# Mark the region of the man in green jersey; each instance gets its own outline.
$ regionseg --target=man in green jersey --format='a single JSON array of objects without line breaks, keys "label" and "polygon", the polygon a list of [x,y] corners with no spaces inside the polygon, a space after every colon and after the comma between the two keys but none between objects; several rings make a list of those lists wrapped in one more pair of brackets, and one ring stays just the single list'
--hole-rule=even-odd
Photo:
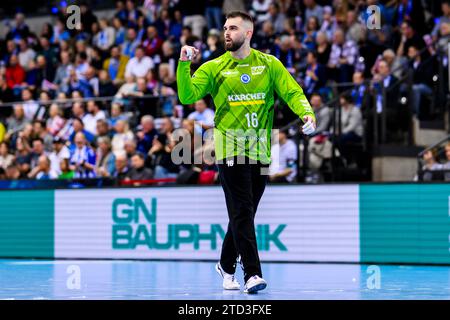
[{"label": "man in green jersey", "polygon": [[304,122],[302,129],[304,134],[312,134],[316,126],[314,113],[301,88],[279,60],[273,56],[250,48],[250,42],[253,32],[253,20],[248,14],[241,12],[228,13],[224,29],[226,54],[203,64],[191,77],[190,64],[191,58],[199,53],[195,47],[185,46],[181,49],[180,59],[177,70],[178,97],[183,104],[191,104],[209,94],[213,97],[215,106],[214,131],[215,155],[219,170],[219,176],[225,196],[229,219],[228,229],[224,239],[220,261],[216,266],[216,271],[222,276],[224,289],[237,290],[241,287],[234,277],[237,259],[240,259],[244,272],[245,292],[254,293],[265,288],[267,284],[262,275],[255,234],[254,218],[267,181],[267,168],[270,162],[270,135],[273,123],[274,107],[274,97],[275,91]]}]

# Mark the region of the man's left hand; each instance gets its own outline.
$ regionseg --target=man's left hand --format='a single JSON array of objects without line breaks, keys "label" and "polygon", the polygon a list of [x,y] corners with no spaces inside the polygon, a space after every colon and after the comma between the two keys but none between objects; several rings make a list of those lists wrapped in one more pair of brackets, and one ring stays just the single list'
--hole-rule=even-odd
[{"label": "man's left hand", "polygon": [[315,132],[316,128],[316,124],[314,118],[311,116],[305,116],[304,118],[303,116],[304,125],[302,126],[302,130],[303,134],[308,135],[310,135]]}]

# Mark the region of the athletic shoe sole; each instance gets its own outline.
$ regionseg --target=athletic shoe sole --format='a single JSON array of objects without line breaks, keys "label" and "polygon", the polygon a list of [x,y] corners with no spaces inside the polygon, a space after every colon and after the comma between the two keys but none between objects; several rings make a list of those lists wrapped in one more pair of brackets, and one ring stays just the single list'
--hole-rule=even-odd
[{"label": "athletic shoe sole", "polygon": [[263,290],[267,287],[267,283],[260,283],[250,288],[245,290],[244,292],[247,293],[252,294],[256,293],[261,290]]}]

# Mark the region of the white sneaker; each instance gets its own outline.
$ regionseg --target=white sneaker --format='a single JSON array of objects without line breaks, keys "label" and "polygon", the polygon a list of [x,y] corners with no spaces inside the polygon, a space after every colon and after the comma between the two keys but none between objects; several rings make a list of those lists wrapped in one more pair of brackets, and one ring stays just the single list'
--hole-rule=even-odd
[{"label": "white sneaker", "polygon": [[265,289],[267,285],[267,282],[262,278],[257,275],[255,275],[248,279],[246,283],[245,284],[244,293],[255,293],[258,291]]},{"label": "white sneaker", "polygon": [[215,269],[222,278],[223,280],[223,288],[226,290],[240,290],[240,284],[236,279],[234,275],[235,274],[229,274],[224,271],[221,266],[220,263],[216,263]]}]

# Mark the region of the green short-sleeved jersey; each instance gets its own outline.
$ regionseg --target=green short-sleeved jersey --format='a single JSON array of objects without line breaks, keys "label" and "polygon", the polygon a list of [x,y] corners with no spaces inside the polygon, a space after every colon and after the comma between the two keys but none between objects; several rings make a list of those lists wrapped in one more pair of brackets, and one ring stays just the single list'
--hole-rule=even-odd
[{"label": "green short-sleeved jersey", "polygon": [[270,142],[274,111],[274,91],[278,94],[297,115],[302,118],[307,115],[314,117],[314,113],[301,88],[279,60],[274,56],[252,49],[250,55],[244,59],[234,59],[229,51],[217,58],[201,65],[191,77],[190,70],[190,61],[179,61],[177,72],[178,95],[181,103],[186,104],[194,103],[208,94],[212,96],[216,108],[214,121],[215,127],[214,132],[216,160],[238,155],[244,155],[252,159],[270,163]]}]

